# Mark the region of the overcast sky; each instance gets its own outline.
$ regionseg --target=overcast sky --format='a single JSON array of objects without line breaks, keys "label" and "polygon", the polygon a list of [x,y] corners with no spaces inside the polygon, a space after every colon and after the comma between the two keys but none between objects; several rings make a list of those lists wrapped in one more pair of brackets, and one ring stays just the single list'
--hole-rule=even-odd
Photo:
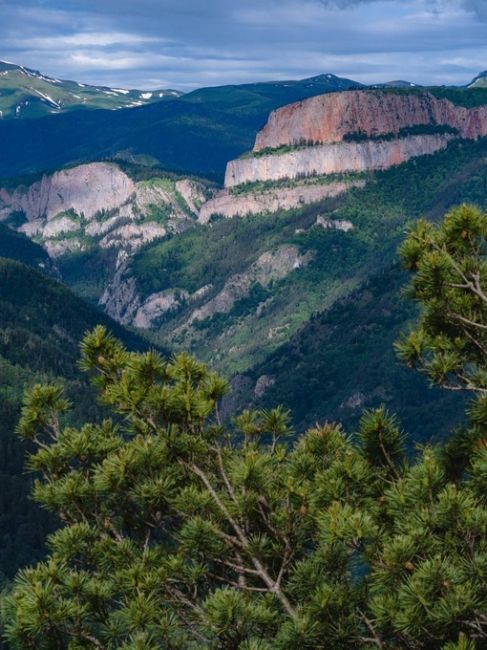
[{"label": "overcast sky", "polygon": [[186,90],[201,86],[275,79],[301,78],[328,72],[369,83],[400,79],[426,84],[464,84],[487,66],[487,0],[0,0],[0,58],[38,69],[51,76],[118,87],[156,88],[171,87]]}]

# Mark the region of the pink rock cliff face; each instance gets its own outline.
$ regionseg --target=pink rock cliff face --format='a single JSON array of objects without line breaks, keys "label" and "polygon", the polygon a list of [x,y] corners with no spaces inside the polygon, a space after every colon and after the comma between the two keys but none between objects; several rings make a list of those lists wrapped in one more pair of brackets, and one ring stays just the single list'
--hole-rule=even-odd
[{"label": "pink rock cliff face", "polygon": [[438,125],[449,126],[458,130],[461,138],[476,139],[487,135],[487,105],[470,109],[455,105],[447,99],[437,99],[428,92],[407,95],[372,91],[348,91],[317,96],[281,108],[271,113],[267,123],[257,136],[254,148],[255,152],[268,148],[305,143],[333,143],[342,141],[347,134],[360,133],[372,137],[384,134],[398,134],[402,129],[422,125]]},{"label": "pink rock cliff face", "polygon": [[[475,139],[487,136],[487,105],[469,109],[455,105],[447,99],[437,99],[428,92],[413,94],[362,90],[332,93],[315,97],[283,107],[270,114],[267,124],[257,136],[254,148],[255,155],[228,162],[224,184],[227,188],[250,182],[289,179],[338,173],[350,173],[384,169],[401,164],[413,157],[432,154],[446,147],[454,138]],[[433,127],[422,132],[406,131],[415,127]],[[346,137],[361,134],[359,141]],[[282,146],[291,146],[290,150],[278,150]],[[451,127],[442,131],[436,127]]]}]

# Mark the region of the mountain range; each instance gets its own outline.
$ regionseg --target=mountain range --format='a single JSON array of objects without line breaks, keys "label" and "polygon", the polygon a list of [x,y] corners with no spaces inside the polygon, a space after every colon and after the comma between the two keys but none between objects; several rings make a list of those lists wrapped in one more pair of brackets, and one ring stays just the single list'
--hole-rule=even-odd
[{"label": "mountain range", "polygon": [[[48,252],[59,275],[78,295],[98,306],[123,325],[139,328],[150,341],[174,349],[187,349],[239,383],[244,404],[264,397],[263,385],[278,383],[278,372],[265,369],[315,315],[336,307],[395,263],[395,251],[408,220],[428,213],[435,219],[449,206],[464,200],[484,202],[483,180],[487,98],[484,88],[355,88],[353,82],[326,75],[294,83],[260,84],[201,90],[176,100],[109,114],[115,119],[122,115],[135,120],[140,112],[173,110],[212,111],[219,129],[228,136],[227,122],[263,120],[247,151],[230,161],[228,155],[233,149],[219,139],[213,129],[198,129],[184,155],[195,154],[204,138],[216,138],[227,161],[224,188],[206,178],[165,171],[161,165],[117,159],[85,163],[29,178],[10,178],[0,184],[0,220],[32,238]],[[357,401],[345,392],[330,412],[330,403],[323,395],[316,401],[318,412],[353,419],[360,409],[342,406]],[[55,128],[74,117],[75,113],[41,120]],[[359,405],[375,402],[362,385],[353,393],[365,395]],[[174,130],[178,137],[189,138],[187,122]],[[33,127],[35,120],[10,122],[13,127]],[[77,117],[98,116],[100,112],[83,112]],[[418,421],[410,421],[415,433],[419,436]]]},{"label": "mountain range", "polygon": [[45,75],[38,71],[13,63],[0,60],[0,120],[34,118],[84,109],[109,109],[114,110],[143,105],[157,101],[164,101],[181,95],[180,91],[160,89],[151,91],[133,90],[95,86],[73,81],[55,79]]},{"label": "mountain range", "polygon": [[[4,539],[0,546],[0,567],[15,568],[43,553],[40,541],[51,523],[27,502],[28,483],[22,473],[22,451],[13,434],[24,387],[39,381],[63,382],[78,405],[72,421],[104,416],[77,368],[78,342],[86,330],[101,322],[133,350],[154,346],[168,355],[184,348],[226,376],[232,389],[222,408],[227,419],[242,408],[280,403],[291,410],[296,432],[318,421],[339,420],[353,431],[363,409],[385,403],[419,442],[439,438],[461,423],[462,398],[429,388],[424,379],[396,362],[392,343],[417,315],[416,306],[407,299],[402,288],[407,280],[397,262],[397,249],[411,221],[421,217],[436,223],[451,206],[468,201],[487,209],[487,89],[485,72],[463,88],[425,88],[403,81],[369,87],[328,74],[308,79],[200,89],[187,94],[145,98],[143,106],[133,106],[139,92],[75,86],[10,63],[0,71],[1,138],[0,180],[0,442],[5,498],[2,504]],[[59,104],[59,110],[41,97],[36,108],[15,111],[27,83]],[[38,535],[22,541],[23,522],[36,520]],[[87,100],[80,106],[68,99],[73,91]]]},{"label": "mountain range", "polygon": [[[41,123],[34,119],[0,120],[0,137],[2,144],[2,156],[0,160],[0,177],[32,175],[66,166],[105,159],[113,159],[161,168],[167,171],[202,175],[221,183],[227,161],[252,148],[257,132],[264,126],[270,111],[287,104],[324,93],[352,89],[363,88],[362,84],[330,74],[324,74],[299,81],[279,81],[205,88],[199,89],[168,101],[156,101],[128,110],[98,110],[66,112],[41,118]],[[466,86],[457,88],[438,87],[436,93],[465,95]],[[415,86],[401,81],[398,85],[404,90],[414,90]],[[485,89],[476,87],[476,93],[483,98]],[[0,110],[3,95],[0,88]]]}]

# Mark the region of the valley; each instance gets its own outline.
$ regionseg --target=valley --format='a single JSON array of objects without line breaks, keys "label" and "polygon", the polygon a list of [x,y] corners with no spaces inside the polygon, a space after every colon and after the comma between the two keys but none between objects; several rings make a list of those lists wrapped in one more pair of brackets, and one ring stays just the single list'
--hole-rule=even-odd
[{"label": "valley", "polygon": [[[351,90],[304,99],[276,110],[257,134],[253,150],[227,163],[224,188],[203,176],[183,175],[134,162],[101,161],[68,167],[57,172],[0,183],[0,220],[44,247],[59,275],[76,293],[125,326],[135,328],[152,343],[175,351],[187,350],[230,378],[238,394],[227,403],[243,406],[272,399],[281,381],[275,360],[306,333],[310,322],[352,300],[375,278],[393,271],[397,248],[410,221],[423,215],[435,220],[454,204],[467,201],[485,205],[487,176],[484,106],[478,98],[462,100],[452,91],[450,100],[431,90]],[[372,390],[360,379],[355,387],[338,383],[333,398],[324,390],[317,401],[320,417],[336,417],[352,423],[361,410],[385,400],[402,416],[400,393],[408,382],[405,373],[382,390]],[[425,437],[432,428],[418,412],[405,419],[415,436]],[[305,425],[297,398],[282,389],[281,401],[295,413],[295,424],[300,428]],[[387,369],[395,366],[390,345],[378,357]],[[348,358],[351,342],[343,340],[336,355]],[[420,379],[414,377],[412,391],[426,390]],[[439,395],[425,391],[423,399],[435,402]],[[378,315],[377,327],[383,327],[383,317]]]},{"label": "valley", "polygon": [[487,48],[487,0],[163,0],[118,1],[0,0],[0,650],[487,650]]}]

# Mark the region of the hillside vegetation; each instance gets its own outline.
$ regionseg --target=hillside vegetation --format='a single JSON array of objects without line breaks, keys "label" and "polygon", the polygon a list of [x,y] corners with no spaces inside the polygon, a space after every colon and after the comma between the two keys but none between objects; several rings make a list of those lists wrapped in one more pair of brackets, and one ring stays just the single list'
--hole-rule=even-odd
[{"label": "hillside vegetation", "polygon": [[0,120],[8,120],[33,119],[53,114],[92,109],[109,109],[113,110],[143,105],[155,101],[163,101],[177,97],[182,93],[170,90],[156,90],[151,92],[94,86],[73,81],[54,79],[35,70],[0,60]]},{"label": "hillside vegetation", "polygon": [[[114,418],[124,416],[124,429],[111,420],[65,429],[60,422],[70,408],[59,386],[39,386],[27,393],[18,434],[35,449],[28,458],[38,477],[34,498],[64,521],[49,538],[49,559],[19,573],[4,606],[6,636],[15,648],[94,648],[152,647],[287,650],[306,648],[415,650],[481,650],[487,641],[486,536],[487,447],[486,442],[487,214],[473,206],[463,205],[450,211],[438,226],[421,219],[411,226],[399,252],[404,267],[411,275],[410,294],[421,306],[411,331],[396,342],[398,357],[443,390],[464,391],[471,396],[467,424],[444,444],[428,444],[412,449],[395,416],[382,407],[364,412],[356,435],[347,434],[338,423],[317,424],[292,443],[288,413],[281,408],[241,412],[230,429],[221,422],[218,404],[227,389],[223,380],[184,352],[168,361],[153,353],[131,354],[101,326],[84,336],[82,364]],[[292,370],[295,381],[304,381],[298,369]]]},{"label": "hillside vegetation", "polygon": [[[66,287],[18,261],[0,256],[0,477],[2,487],[0,509],[0,573],[11,577],[17,568],[42,557],[44,550],[44,538],[53,520],[31,502],[28,497],[32,484],[25,474],[23,451],[14,433],[20,412],[23,394],[27,387],[47,381],[64,384],[68,397],[77,404],[69,420],[73,423],[80,422],[83,417],[98,418],[101,413],[88,382],[80,376],[77,364],[79,355],[79,341],[85,331],[102,322],[132,347],[140,348],[145,345],[141,339],[129,333],[99,311],[80,300]],[[22,236],[2,231],[0,235],[0,251],[2,255],[8,254],[25,262],[30,255],[34,261],[42,249]],[[9,238],[13,245],[5,246]]]}]

